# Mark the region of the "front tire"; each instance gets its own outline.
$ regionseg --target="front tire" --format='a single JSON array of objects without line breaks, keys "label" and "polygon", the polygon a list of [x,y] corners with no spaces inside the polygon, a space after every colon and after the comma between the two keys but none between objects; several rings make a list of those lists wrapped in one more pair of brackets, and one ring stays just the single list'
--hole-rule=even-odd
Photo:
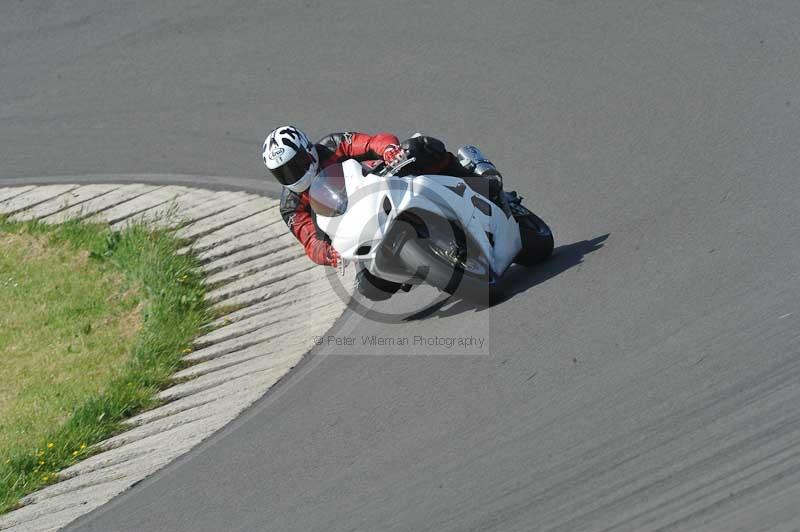
[{"label": "front tire", "polygon": [[401,284],[382,279],[375,276],[365,269],[361,269],[356,275],[356,288],[359,293],[368,300],[377,302],[388,300],[401,288]]},{"label": "front tire", "polygon": [[[417,268],[417,276],[426,283],[452,295],[456,295],[477,302],[489,304],[491,299],[492,290],[491,281],[491,271],[488,265],[484,263],[481,271],[475,267],[476,259],[463,257],[466,253],[459,257],[447,258],[447,254],[443,253],[437,244],[429,238],[416,236],[408,239],[402,246],[398,252],[398,258],[405,264],[412,268]],[[468,267],[463,266],[465,260],[474,262],[467,262]],[[463,232],[457,231],[456,233],[463,236]]]}]

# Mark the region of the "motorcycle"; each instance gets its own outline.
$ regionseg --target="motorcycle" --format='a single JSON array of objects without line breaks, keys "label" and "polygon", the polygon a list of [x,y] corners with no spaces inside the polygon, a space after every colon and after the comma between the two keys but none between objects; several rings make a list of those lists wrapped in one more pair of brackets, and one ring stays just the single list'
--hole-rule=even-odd
[{"label": "motorcycle", "polygon": [[444,175],[403,175],[403,170],[415,161],[414,156],[392,163],[363,163],[352,159],[325,167],[313,181],[309,191],[311,205],[319,228],[325,232],[345,263],[354,262],[378,278],[406,285],[429,284],[442,291],[476,301],[494,297],[497,284],[512,263],[531,266],[547,258],[553,252],[553,235],[546,223],[521,204],[521,199],[515,193],[501,192],[497,204],[469,187],[463,179]]}]

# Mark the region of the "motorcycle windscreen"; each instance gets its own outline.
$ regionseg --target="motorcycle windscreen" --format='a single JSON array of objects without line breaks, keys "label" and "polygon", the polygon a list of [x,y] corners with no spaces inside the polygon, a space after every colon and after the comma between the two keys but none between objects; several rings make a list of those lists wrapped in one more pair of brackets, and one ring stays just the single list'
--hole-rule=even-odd
[{"label": "motorcycle windscreen", "polygon": [[347,208],[348,201],[343,166],[337,163],[329,166],[322,170],[317,176],[310,187],[309,194],[310,204],[315,213],[319,216],[328,217],[335,217],[344,214]]}]

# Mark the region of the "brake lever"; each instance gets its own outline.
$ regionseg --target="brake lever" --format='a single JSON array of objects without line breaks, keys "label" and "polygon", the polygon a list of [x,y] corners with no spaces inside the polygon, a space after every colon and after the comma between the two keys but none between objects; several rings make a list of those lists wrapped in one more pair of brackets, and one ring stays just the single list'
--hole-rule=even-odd
[{"label": "brake lever", "polygon": [[416,161],[416,157],[412,157],[403,160],[395,166],[391,167],[389,171],[385,175],[385,177],[395,176],[399,170],[412,163]]}]

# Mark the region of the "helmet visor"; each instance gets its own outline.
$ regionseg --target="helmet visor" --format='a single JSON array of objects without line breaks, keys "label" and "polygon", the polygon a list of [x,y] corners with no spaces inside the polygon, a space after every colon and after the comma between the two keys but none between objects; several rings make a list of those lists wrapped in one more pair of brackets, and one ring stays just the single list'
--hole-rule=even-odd
[{"label": "helmet visor", "polygon": [[313,160],[310,154],[304,150],[301,150],[290,160],[284,164],[274,169],[270,170],[277,181],[283,185],[293,185],[307,173],[311,165]]}]

